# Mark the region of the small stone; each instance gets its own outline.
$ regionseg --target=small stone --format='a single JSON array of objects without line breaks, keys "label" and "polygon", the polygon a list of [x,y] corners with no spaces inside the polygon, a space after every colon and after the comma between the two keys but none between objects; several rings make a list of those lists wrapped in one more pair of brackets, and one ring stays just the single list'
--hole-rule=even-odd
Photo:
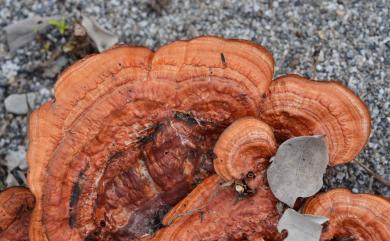
[{"label": "small stone", "polygon": [[339,181],[340,180],[344,179],[345,175],[346,174],[342,172],[338,172],[340,173],[337,173],[336,177]]},{"label": "small stone", "polygon": [[20,67],[19,65],[15,63],[10,60],[5,61],[7,62],[2,63],[1,70],[3,75],[8,79],[13,79],[17,74],[20,69]]},{"label": "small stone", "polygon": [[13,175],[13,174],[9,172],[5,180],[5,183],[7,187],[18,186],[19,186],[19,184],[17,180]]},{"label": "small stone", "polygon": [[322,62],[325,60],[324,53],[324,51],[320,51],[320,53],[319,53],[317,61]]},{"label": "small stone", "polygon": [[22,182],[24,186],[27,182],[26,177],[26,173],[22,171],[18,170],[17,169],[16,174],[22,181]]},{"label": "small stone", "polygon": [[342,16],[343,16],[347,13],[345,11],[341,9],[337,9],[336,11],[336,15],[341,17]]},{"label": "small stone", "polygon": [[26,152],[23,146],[19,146],[17,151],[12,151],[14,150],[9,151],[5,158],[8,171],[10,171],[18,167],[23,170],[27,169],[27,162],[25,156],[26,158]]},{"label": "small stone", "polygon": [[68,58],[64,57],[66,56],[62,56],[56,60],[50,67],[46,68],[43,74],[44,77],[51,78],[55,77],[68,63]]},{"label": "small stone", "polygon": [[239,193],[243,193],[245,191],[244,187],[240,185],[236,185],[235,188],[235,190]]},{"label": "small stone", "polygon": [[11,113],[18,114],[24,114],[28,113],[29,109],[29,105],[32,110],[34,106],[36,98],[36,94],[32,92],[31,93],[23,94],[13,94],[8,96],[4,101],[4,103],[6,111]]}]

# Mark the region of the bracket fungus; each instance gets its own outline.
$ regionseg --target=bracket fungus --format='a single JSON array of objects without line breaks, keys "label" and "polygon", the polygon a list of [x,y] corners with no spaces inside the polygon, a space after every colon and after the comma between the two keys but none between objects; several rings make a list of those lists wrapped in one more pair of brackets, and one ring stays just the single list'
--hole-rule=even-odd
[{"label": "bracket fungus", "polygon": [[31,192],[27,188],[19,187],[11,187],[0,193],[0,241],[23,241],[28,240],[28,226],[30,219],[31,214],[34,204],[34,198]]},{"label": "bracket fungus", "polygon": [[236,180],[240,180],[247,176],[250,172],[254,173],[261,159],[270,157],[275,154],[277,146],[272,129],[265,123],[253,117],[245,117],[236,121],[224,130],[214,147],[214,151],[216,158],[214,161],[214,168],[217,174],[226,181]]},{"label": "bracket fungus", "polygon": [[29,240],[35,241],[210,240],[281,240],[282,236],[277,231],[276,224],[280,216],[276,207],[276,200],[267,184],[265,173],[269,157],[276,152],[277,142],[293,136],[321,134],[326,136],[332,165],[343,163],[355,157],[368,139],[370,120],[366,107],[351,91],[333,82],[321,83],[290,75],[273,81],[274,61],[271,54],[264,48],[249,41],[208,37],[200,37],[189,41],[177,41],[162,47],[155,52],[145,48],[120,45],[100,54],[89,56],[70,67],[59,77],[54,90],[55,98],[33,112],[29,121],[28,183],[36,201],[29,227]]},{"label": "bracket fungus", "polygon": [[30,237],[31,241],[124,240],[137,239],[155,231],[162,210],[166,210],[175,205],[204,179],[214,173],[212,162],[214,158],[213,147],[220,133],[236,119],[247,116],[258,116],[261,97],[267,90],[272,80],[274,62],[271,54],[261,46],[242,40],[226,40],[214,37],[201,37],[188,41],[178,41],[160,48],[156,53],[141,47],[119,46],[97,55],[91,56],[73,65],[62,74],[55,86],[55,100],[46,103],[32,114],[29,127],[30,144],[28,153],[29,169],[28,180],[30,187],[36,198],[36,202],[30,226]]},{"label": "bracket fungus", "polygon": [[274,132],[277,139],[280,142],[292,137],[308,135],[325,135],[326,140],[330,155],[330,165],[332,166],[348,162],[355,158],[367,142],[371,131],[370,121],[371,121],[369,112],[365,104],[349,89],[337,82],[333,81],[313,81],[297,75],[287,75],[279,78],[272,82],[269,90],[265,95],[260,106],[261,111],[260,118],[269,125],[274,128]]},{"label": "bracket fungus", "polygon": [[329,218],[328,224],[323,231],[321,236],[321,240],[344,240],[367,241],[380,241],[389,240],[390,234],[390,200],[378,196],[367,194],[354,194],[348,190],[339,188],[318,195],[308,201],[303,208],[304,214],[309,214],[323,216]]}]

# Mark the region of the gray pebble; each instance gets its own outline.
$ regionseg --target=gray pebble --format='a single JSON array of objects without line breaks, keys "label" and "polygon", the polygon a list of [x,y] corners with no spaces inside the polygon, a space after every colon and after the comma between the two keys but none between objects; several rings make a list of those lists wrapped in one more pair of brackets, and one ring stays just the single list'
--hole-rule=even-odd
[{"label": "gray pebble", "polygon": [[27,93],[25,94],[12,94],[5,98],[4,103],[6,111],[11,113],[18,114],[24,114],[28,113],[30,107],[31,109],[34,108],[35,103],[36,95],[35,93]]},{"label": "gray pebble", "polygon": [[9,151],[5,158],[6,163],[5,164],[10,171],[18,167],[23,170],[27,170],[26,152],[23,146],[19,146],[17,151],[9,150]]}]

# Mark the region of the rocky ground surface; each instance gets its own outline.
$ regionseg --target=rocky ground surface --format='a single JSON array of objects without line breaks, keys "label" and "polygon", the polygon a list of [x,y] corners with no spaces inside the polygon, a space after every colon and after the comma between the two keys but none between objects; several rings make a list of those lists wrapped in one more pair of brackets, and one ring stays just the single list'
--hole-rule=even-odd
[{"label": "rocky ground surface", "polygon": [[[390,190],[373,176],[377,175],[386,180],[390,180],[390,34],[389,0],[360,1],[356,0],[318,1],[295,0],[289,1],[264,0],[198,1],[155,0],[143,1],[126,1],[112,0],[104,1],[48,0],[44,1],[24,0],[0,0],[0,188],[25,183],[27,136],[27,121],[30,111],[52,97],[52,89],[59,72],[76,60],[90,53],[97,52],[96,47],[88,40],[76,40],[73,27],[81,21],[81,15],[94,17],[102,27],[119,36],[119,42],[145,46],[154,49],[177,39],[186,39],[201,35],[215,35],[227,37],[248,39],[266,46],[274,55],[276,62],[276,76],[288,73],[297,73],[315,79],[336,79],[349,87],[367,103],[372,114],[372,134],[368,144],[356,160],[371,170],[367,171],[355,162],[329,169],[325,178],[325,188],[340,186],[348,187],[354,192],[377,193],[390,196]],[[63,33],[60,26],[50,26],[36,34],[33,40],[14,51],[9,51],[5,27],[15,22],[33,16],[56,16],[67,20]]]}]

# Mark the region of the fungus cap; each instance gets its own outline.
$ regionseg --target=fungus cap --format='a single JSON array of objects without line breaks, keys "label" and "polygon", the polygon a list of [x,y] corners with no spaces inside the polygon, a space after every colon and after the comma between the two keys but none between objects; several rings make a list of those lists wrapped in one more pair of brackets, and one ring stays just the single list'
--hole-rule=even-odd
[{"label": "fungus cap", "polygon": [[279,78],[272,82],[269,90],[265,95],[260,106],[260,118],[274,129],[276,138],[281,142],[292,137],[306,135],[325,135],[326,140],[330,155],[330,165],[332,166],[349,162],[355,158],[367,142],[370,134],[370,114],[365,103],[349,89],[337,82],[333,81],[315,81],[307,79],[297,75],[287,75]]},{"label": "fungus cap", "polygon": [[269,158],[275,154],[277,146],[272,129],[265,123],[253,117],[244,117],[234,122],[227,128],[224,131],[219,138],[214,148],[214,152],[217,158],[213,161],[216,173],[226,181],[243,179],[250,171],[254,172],[260,159],[265,158]]},{"label": "fungus cap", "polygon": [[304,214],[310,214],[328,217],[329,221],[321,236],[321,240],[346,239],[360,241],[381,241],[390,239],[390,204],[389,200],[378,196],[367,194],[353,194],[350,190],[338,188],[329,191],[325,193],[319,194],[313,198],[308,200],[303,209]]}]

